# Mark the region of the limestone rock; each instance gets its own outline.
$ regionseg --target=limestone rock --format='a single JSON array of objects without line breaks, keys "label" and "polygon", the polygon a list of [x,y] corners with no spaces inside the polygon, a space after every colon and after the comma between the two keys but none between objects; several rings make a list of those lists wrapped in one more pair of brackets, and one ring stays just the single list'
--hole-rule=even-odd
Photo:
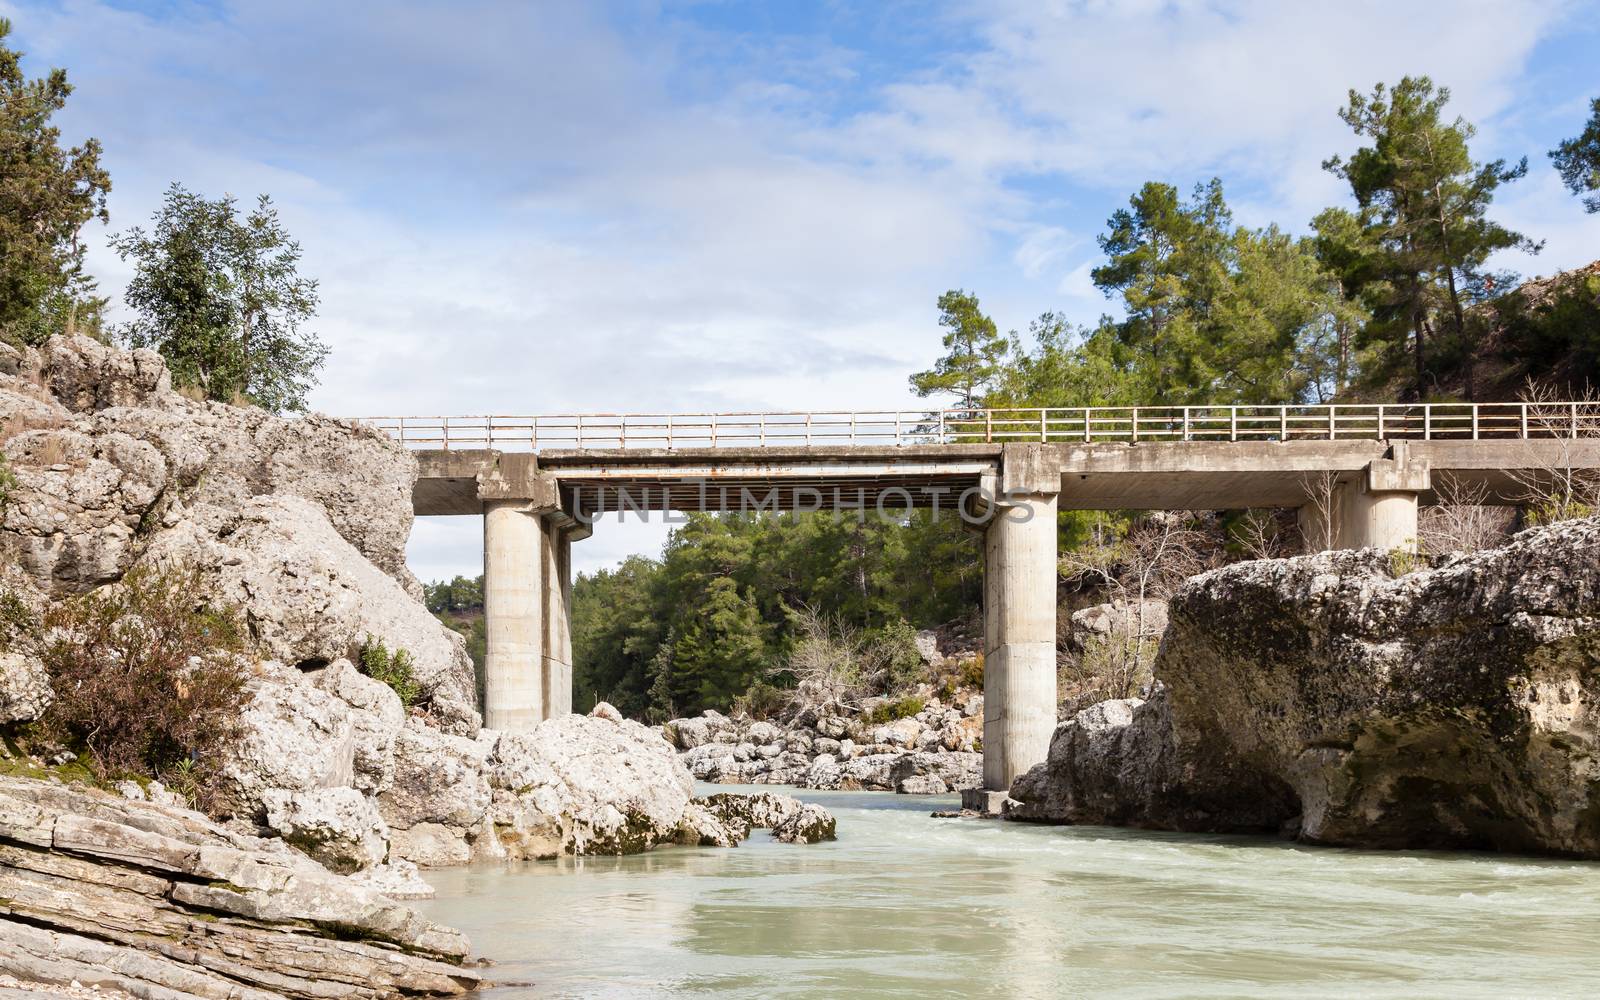
[{"label": "limestone rock", "polygon": [[156,534],[142,560],[170,564],[193,560],[210,569],[215,593],[243,607],[249,625],[266,655],[288,664],[320,665],[356,655],[369,636],[383,641],[390,650],[405,649],[412,657],[414,674],[431,709],[441,724],[463,735],[477,731],[476,697],[472,670],[463,639],[438,621],[393,578],[380,570],[334,530],[320,506],[299,497],[273,496],[244,500],[237,510],[237,519],[225,535],[212,535],[203,522],[186,520]]},{"label": "limestone rock", "polygon": [[54,695],[46,669],[38,659],[19,653],[0,653],[0,725],[28,722],[38,719],[53,701]]},{"label": "limestone rock", "polygon": [[91,790],[0,776],[0,973],[53,984],[78,981],[143,997],[198,997],[247,1000],[459,995],[478,986],[479,976],[461,965],[469,950],[464,937],[355,882],[336,875],[279,841],[264,841],[231,832],[196,813]]},{"label": "limestone rock", "polygon": [[705,810],[736,834],[735,840],[744,839],[752,828],[770,829],[778,841],[792,843],[814,843],[835,837],[835,820],[825,808],[813,803],[803,803],[791,796],[763,792],[754,794],[720,793],[698,799],[692,804]]},{"label": "limestone rock", "polygon": [[435,889],[423,879],[416,864],[409,861],[396,859],[349,875],[350,881],[394,900],[429,899],[436,895]]},{"label": "limestone rock", "polygon": [[685,808],[676,837],[677,843],[688,846],[734,847],[744,838],[738,828],[731,828],[725,820],[698,801],[688,803]]},{"label": "limestone rock", "polygon": [[295,793],[279,790],[270,791],[266,798],[266,825],[285,840],[335,872],[348,874],[373,867],[384,860],[388,853],[388,829],[372,801],[354,788],[342,787]]},{"label": "limestone rock", "polygon": [[836,820],[826,809],[815,803],[803,803],[798,810],[793,811],[774,826],[772,830],[774,838],[779,842],[812,844],[827,840],[836,840]]},{"label": "limestone rock", "polygon": [[[476,826],[489,808],[492,795],[487,770],[495,736],[486,731],[483,739],[471,740],[434,730],[415,717],[396,733],[394,745],[394,779],[389,789],[379,796],[380,812],[395,832],[429,822],[465,831]],[[396,853],[403,857],[409,856],[399,849],[400,837],[395,833]]]},{"label": "limestone rock", "polygon": [[546,720],[526,733],[500,734],[486,768],[493,795],[490,817],[496,839],[511,857],[550,857],[559,854],[630,854],[676,840],[685,808],[693,796],[693,779],[659,731],[635,723],[572,715]]},{"label": "limestone rock", "polygon": [[1600,567],[1600,517],[1523,531],[1501,548],[1454,558],[1436,568],[1394,577],[1384,552],[1349,552],[1236,564],[1194,578],[1176,595],[1155,672],[1162,685],[1147,702],[1116,706],[1058,727],[1048,760],[1013,786],[1019,818],[1124,823],[1190,830],[1291,829],[1307,841],[1381,847],[1502,849],[1600,857]]}]

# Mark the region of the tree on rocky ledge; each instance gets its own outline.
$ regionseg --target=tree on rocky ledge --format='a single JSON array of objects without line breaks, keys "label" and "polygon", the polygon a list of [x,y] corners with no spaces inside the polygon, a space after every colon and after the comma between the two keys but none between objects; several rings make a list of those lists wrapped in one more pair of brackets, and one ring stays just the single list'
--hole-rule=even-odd
[{"label": "tree on rocky ledge", "polygon": [[132,260],[136,271],[125,292],[126,303],[140,315],[121,332],[131,346],[156,348],[165,357],[177,384],[198,387],[208,399],[227,402],[248,401],[275,412],[306,409],[306,397],[328,352],[324,344],[301,325],[316,313],[317,281],[299,276],[300,247],[284,230],[268,195],[260,195],[256,207],[241,219],[233,196],[210,201],[175,182],[168,190],[150,233],[137,227],[112,237],[112,246],[124,260]]},{"label": "tree on rocky ledge", "polygon": [[93,294],[94,282],[83,272],[84,246],[78,237],[83,226],[94,219],[107,220],[106,196],[110,189],[109,174],[99,165],[101,146],[94,138],[68,150],[60,146],[60,132],[49,121],[63,107],[72,91],[64,70],[54,69],[43,79],[28,80],[21,70],[21,53],[4,46],[12,24],[0,17],[0,340],[24,344],[40,343],[53,333],[96,328],[103,300]]}]

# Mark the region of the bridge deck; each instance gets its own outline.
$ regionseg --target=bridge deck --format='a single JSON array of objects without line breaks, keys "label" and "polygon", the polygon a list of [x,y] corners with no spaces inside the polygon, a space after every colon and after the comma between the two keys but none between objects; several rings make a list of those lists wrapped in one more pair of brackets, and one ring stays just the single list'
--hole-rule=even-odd
[{"label": "bridge deck", "polygon": [[[1000,472],[1005,446],[998,444],[907,445],[659,449],[549,449],[533,455],[484,450],[417,450],[421,473],[414,496],[417,514],[477,514],[481,509],[479,478],[555,477],[570,507],[592,512],[625,509],[664,510],[812,509],[949,506],[961,492]],[[1297,506],[1305,502],[1309,480],[1325,472],[1351,476],[1388,452],[1392,443],[1374,440],[1273,441],[1052,444],[1037,447],[1043,468],[1058,470],[1061,509],[1225,509]],[[1406,446],[1412,458],[1427,460],[1436,478],[1445,474],[1468,486],[1483,486],[1490,502],[1514,502],[1521,491],[1512,476],[1520,471],[1562,468],[1600,469],[1600,438],[1479,439],[1410,441]]]}]

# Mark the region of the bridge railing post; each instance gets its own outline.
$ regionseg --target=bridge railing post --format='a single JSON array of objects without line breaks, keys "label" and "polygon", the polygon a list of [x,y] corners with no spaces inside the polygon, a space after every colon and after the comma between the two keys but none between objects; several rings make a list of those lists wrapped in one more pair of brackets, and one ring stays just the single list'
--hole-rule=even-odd
[{"label": "bridge railing post", "polygon": [[1230,424],[1229,422],[1230,441],[1236,442],[1238,438],[1237,431],[1237,406],[1230,406],[1229,410]]},{"label": "bridge railing post", "polygon": [[1432,434],[1432,404],[1423,403],[1424,429],[1423,440],[1431,440]]},{"label": "bridge railing post", "polygon": [[1330,405],[1328,408],[1328,421],[1329,441],[1336,440],[1337,435],[1336,412],[1336,406]]},{"label": "bridge railing post", "polygon": [[1384,410],[1384,406],[1380,403],[1377,408],[1376,426],[1377,438],[1383,441],[1385,431]]},{"label": "bridge railing post", "polygon": [[1288,441],[1288,424],[1287,420],[1288,414],[1288,407],[1285,405],[1279,405],[1280,442]]},{"label": "bridge railing post", "polygon": [[1092,439],[1091,426],[1091,408],[1085,407],[1083,411],[1084,428],[1083,433],[1083,441],[1088,444]]}]

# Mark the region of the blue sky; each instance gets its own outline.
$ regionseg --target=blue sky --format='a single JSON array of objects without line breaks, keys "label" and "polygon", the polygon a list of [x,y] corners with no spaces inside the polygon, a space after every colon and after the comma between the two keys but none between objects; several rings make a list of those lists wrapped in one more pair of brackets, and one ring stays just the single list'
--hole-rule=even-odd
[{"label": "blue sky", "polygon": [[[113,293],[127,280],[103,236],[146,220],[173,179],[210,195],[272,193],[324,291],[317,329],[335,350],[313,404],[337,414],[894,407],[908,399],[904,377],[937,356],[936,295],[953,286],[976,291],[1004,329],[1053,308],[1090,323],[1109,305],[1087,282],[1105,218],[1149,178],[1187,187],[1218,174],[1240,221],[1302,230],[1313,213],[1346,197],[1320,161],[1354,147],[1336,112],[1349,90],[1422,72],[1453,88],[1455,111],[1478,125],[1477,156],[1530,159],[1531,173],[1502,196],[1496,215],[1548,245],[1540,257],[1499,262],[1532,275],[1600,258],[1600,223],[1561,188],[1544,152],[1581,127],[1589,98],[1600,95],[1600,3],[1358,0],[1336,4],[1278,0],[884,3],[129,2],[0,0],[31,70],[64,65],[78,89],[60,123],[69,138],[100,137],[113,180],[111,228],[92,232],[92,266]],[[425,578],[473,568],[479,557],[475,522],[422,521],[411,545],[414,568]],[[659,545],[661,527],[604,525],[574,553],[583,568]]]}]

